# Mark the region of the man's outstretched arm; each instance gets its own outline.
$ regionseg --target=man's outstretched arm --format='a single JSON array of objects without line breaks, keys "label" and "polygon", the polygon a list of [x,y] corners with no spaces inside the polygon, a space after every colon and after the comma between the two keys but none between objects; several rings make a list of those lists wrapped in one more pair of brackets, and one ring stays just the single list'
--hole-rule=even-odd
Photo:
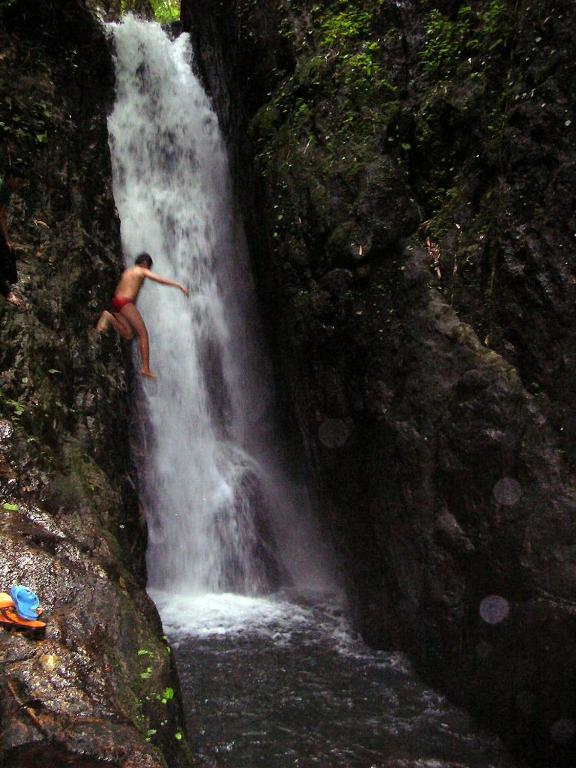
[{"label": "man's outstretched arm", "polygon": [[146,268],[141,268],[146,278],[163,285],[180,289],[187,297],[189,294],[189,289],[179,283],[168,278],[163,277],[157,274]]}]

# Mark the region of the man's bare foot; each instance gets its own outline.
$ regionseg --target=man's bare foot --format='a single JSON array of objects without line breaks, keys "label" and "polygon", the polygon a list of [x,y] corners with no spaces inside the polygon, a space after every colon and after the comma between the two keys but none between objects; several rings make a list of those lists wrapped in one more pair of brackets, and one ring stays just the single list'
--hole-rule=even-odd
[{"label": "man's bare foot", "polygon": [[101,315],[96,326],[96,330],[100,333],[106,332],[109,327],[110,323],[110,319],[111,315],[107,310],[104,310]]},{"label": "man's bare foot", "polygon": [[151,379],[155,379],[157,378],[155,374],[148,368],[142,368],[138,371],[141,375]]},{"label": "man's bare foot", "polygon": [[10,292],[6,298],[7,302],[20,309],[24,309],[24,303],[17,295],[12,292]]}]

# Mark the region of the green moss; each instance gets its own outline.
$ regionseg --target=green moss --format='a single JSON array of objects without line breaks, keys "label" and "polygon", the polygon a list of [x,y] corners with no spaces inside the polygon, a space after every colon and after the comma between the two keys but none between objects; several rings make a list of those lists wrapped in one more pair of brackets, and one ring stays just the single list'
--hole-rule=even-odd
[{"label": "green moss", "polygon": [[333,59],[327,56],[317,55],[313,55],[301,61],[294,76],[296,84],[306,88],[314,88],[321,85],[322,81],[333,67]]},{"label": "green moss", "polygon": [[454,215],[460,203],[460,190],[456,187],[451,187],[446,190],[439,189],[435,197],[433,197],[432,202],[437,211],[433,217],[429,220],[428,232],[433,241],[439,241],[450,230],[454,227]]},{"label": "green moss", "polygon": [[[161,23],[171,23],[180,19],[180,4],[179,0],[146,0],[154,16],[155,20]],[[121,15],[131,12],[137,12],[142,6],[142,0],[120,0],[119,8]]]},{"label": "green moss", "polygon": [[333,47],[351,39],[359,39],[370,31],[371,15],[365,10],[357,8],[347,2],[339,2],[336,12],[326,14],[326,5],[314,5],[311,10],[313,17],[319,20],[320,38],[320,44],[324,47]]},{"label": "green moss", "polygon": [[59,455],[56,460],[56,472],[51,487],[51,493],[61,506],[70,509],[80,509],[87,507],[95,509],[104,520],[119,503],[110,489],[108,479],[91,457],[87,455],[80,443],[72,438],[68,438],[62,445]]},{"label": "green moss", "polygon": [[490,0],[484,9],[478,12],[478,18],[480,22],[482,34],[489,43],[489,51],[493,51],[502,46],[507,42],[507,37],[514,31],[512,16],[508,7],[504,0]]},{"label": "green moss", "polygon": [[431,11],[426,29],[426,38],[421,54],[421,59],[424,71],[430,75],[443,78],[451,76],[462,57],[468,51],[468,41],[472,26],[472,10],[470,6],[464,6],[460,8],[456,21],[452,21],[437,9]]},{"label": "green moss", "polygon": [[4,390],[0,387],[0,414],[1,414],[10,418],[17,418],[26,412],[26,406],[22,402],[10,398]]},{"label": "green moss", "polygon": [[[425,42],[420,53],[420,107],[415,114],[415,136],[416,184],[427,223],[425,235],[438,244],[442,253],[441,285],[446,296],[473,325],[483,338],[490,336],[494,284],[493,275],[486,281],[478,307],[467,314],[463,304],[471,301],[471,295],[479,296],[477,284],[482,248],[466,245],[457,223],[473,210],[470,194],[482,177],[484,185],[493,168],[504,172],[510,96],[507,50],[513,38],[515,12],[505,0],[491,0],[474,8],[463,6],[453,20],[435,10],[429,16]],[[492,193],[489,188],[483,193],[486,201]],[[486,264],[482,268],[486,278]]]},{"label": "green moss", "polygon": [[180,4],[179,0],[148,0],[152,9],[156,21],[163,23],[171,23],[180,19]]},{"label": "green moss", "polygon": [[[339,1],[315,5],[296,21],[286,3],[285,32],[290,31],[291,45],[296,46],[296,69],[276,89],[251,122],[250,137],[255,144],[259,170],[268,180],[273,207],[268,218],[273,222],[272,241],[286,267],[294,265],[320,272],[331,267],[333,261],[348,257],[349,247],[324,249],[333,229],[346,225],[348,231],[355,228],[356,206],[365,170],[382,151],[382,135],[387,123],[397,121],[400,110],[397,87],[389,80],[382,59],[382,38],[374,31],[374,22],[381,3],[372,1],[358,3]],[[317,308],[317,301],[300,294],[294,301],[305,314]],[[312,229],[304,225],[311,207],[316,218]],[[339,199],[338,207],[334,206],[332,195],[336,188]],[[300,273],[296,270],[293,275],[299,285]]]},{"label": "green moss", "polygon": [[[491,0],[478,10],[464,4],[453,20],[434,10],[430,15],[418,73],[422,107],[405,106],[401,89],[403,73],[389,66],[388,48],[398,49],[401,44],[393,16],[387,16],[381,2],[342,0],[313,5],[306,14],[285,0],[283,26],[297,61],[294,73],[282,82],[251,123],[251,136],[257,147],[259,167],[268,180],[270,198],[274,204],[269,217],[273,222],[272,241],[286,269],[305,266],[314,276],[350,258],[352,243],[370,241],[382,248],[418,225],[419,214],[430,220],[428,234],[438,241],[451,229],[467,194],[462,174],[462,159],[469,156],[470,137],[478,120],[477,105],[491,88],[490,51],[495,63],[510,35],[509,13],[503,0]],[[385,155],[391,158],[383,166],[387,178],[379,179],[377,195],[383,207],[366,214],[367,197],[363,192],[375,160]],[[293,300],[296,312],[309,314],[319,307],[308,292],[300,292],[310,279],[296,269],[293,274],[297,291]],[[418,184],[418,214],[406,203],[408,185]],[[401,217],[406,227],[395,225],[396,204]],[[305,225],[311,209],[315,212],[313,228]]]},{"label": "green moss", "polygon": [[41,154],[44,148],[65,122],[64,114],[43,96],[52,88],[48,77],[43,72],[39,79],[37,74],[33,87],[18,84],[17,88],[0,81],[6,95],[0,98],[0,139],[3,144],[12,147],[12,162],[27,162]]},{"label": "green moss", "polygon": [[485,7],[475,11],[467,4],[460,8],[455,20],[450,19],[437,9],[431,11],[426,28],[426,38],[420,54],[423,71],[430,77],[444,79],[452,77],[462,62],[467,59],[477,58],[476,65],[483,69],[489,66],[492,55],[507,45],[514,28],[512,16],[504,0],[490,0]]}]

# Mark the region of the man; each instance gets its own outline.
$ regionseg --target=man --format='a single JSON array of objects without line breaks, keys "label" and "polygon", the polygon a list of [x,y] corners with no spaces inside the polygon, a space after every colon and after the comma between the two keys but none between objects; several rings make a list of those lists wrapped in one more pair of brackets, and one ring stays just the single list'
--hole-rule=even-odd
[{"label": "man", "polygon": [[142,253],[135,259],[135,266],[129,268],[124,271],[118,284],[112,302],[112,312],[104,309],[96,326],[97,332],[104,333],[111,324],[121,337],[127,340],[132,340],[135,332],[138,336],[141,362],[140,374],[151,379],[157,378],[149,366],[149,336],[145,325],[135,303],[144,280],[148,279],[163,285],[179,288],[187,297],[190,293],[186,287],[172,280],[159,276],[151,271],[153,261],[148,253]]},{"label": "man", "polygon": [[23,307],[23,302],[16,296],[11,287],[18,279],[14,249],[9,237],[7,222],[7,210],[13,192],[21,186],[22,180],[16,173],[10,170],[2,181],[0,178],[0,294],[4,296],[9,303],[19,308]]}]

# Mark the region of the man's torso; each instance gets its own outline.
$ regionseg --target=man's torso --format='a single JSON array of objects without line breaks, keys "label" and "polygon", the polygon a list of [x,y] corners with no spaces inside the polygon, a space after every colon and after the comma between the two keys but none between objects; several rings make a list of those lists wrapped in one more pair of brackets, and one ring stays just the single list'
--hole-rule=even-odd
[{"label": "man's torso", "polygon": [[136,266],[125,270],[118,284],[114,295],[135,300],[137,297],[145,277],[142,269]]}]

